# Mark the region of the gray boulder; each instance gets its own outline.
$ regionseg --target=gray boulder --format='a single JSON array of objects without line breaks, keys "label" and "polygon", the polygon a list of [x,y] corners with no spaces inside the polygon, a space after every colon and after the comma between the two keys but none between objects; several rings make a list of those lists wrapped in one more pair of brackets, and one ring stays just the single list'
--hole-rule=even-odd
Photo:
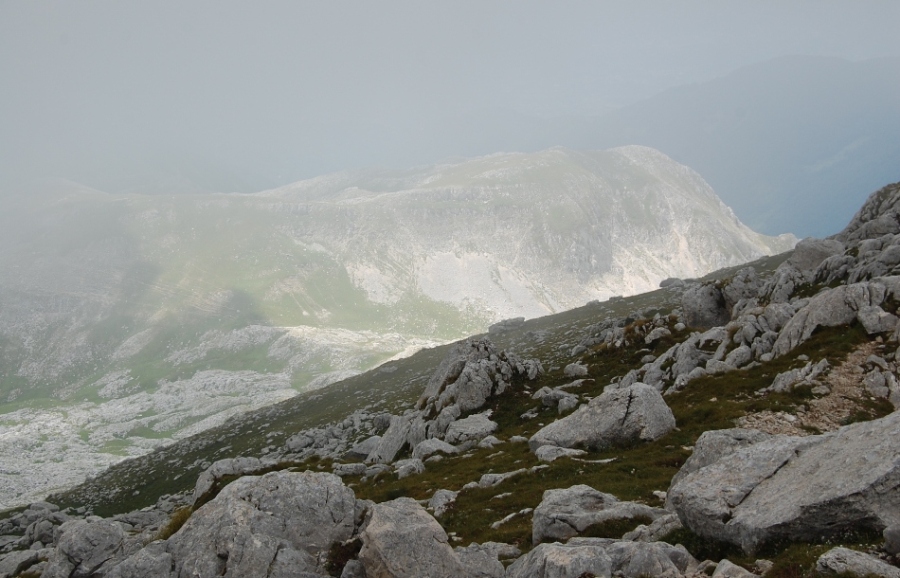
[{"label": "gray boulder", "polygon": [[201,473],[195,484],[192,503],[196,504],[202,498],[207,498],[208,494],[219,480],[225,477],[247,475],[258,473],[263,469],[272,465],[254,457],[238,457],[236,458],[228,458],[217,461]]},{"label": "gray boulder", "polygon": [[445,441],[451,444],[457,444],[471,440],[479,440],[487,436],[496,431],[498,424],[492,421],[484,414],[475,414],[463,419],[455,421],[449,426],[445,435]]},{"label": "gray boulder", "polygon": [[423,460],[432,455],[439,453],[451,455],[459,452],[458,448],[442,440],[431,438],[421,442],[414,447],[412,454],[413,458],[417,458]]},{"label": "gray boulder", "polygon": [[675,481],[668,493],[669,503],[686,527],[699,535],[731,542],[751,553],[763,544],[775,540],[817,540],[837,535],[849,529],[880,531],[891,524],[900,522],[900,447],[895,441],[900,438],[900,411],[881,419],[847,426],[826,435],[805,437],[777,436],[737,450]]},{"label": "gray boulder", "polygon": [[703,328],[725,325],[731,317],[725,298],[721,290],[712,284],[706,284],[687,289],[682,298],[683,319],[685,324],[690,327]]},{"label": "gray boulder", "polygon": [[433,578],[453,578],[466,575],[466,570],[459,557],[448,544],[448,536],[438,522],[415,501],[409,498],[400,498],[391,501],[373,505],[370,509],[360,537],[363,545],[358,557],[365,569],[367,578],[415,578],[426,576]]},{"label": "gray boulder", "polygon": [[399,460],[394,463],[395,472],[397,475],[398,479],[402,479],[412,475],[422,474],[425,470],[424,462],[417,458],[410,458],[412,459]]},{"label": "gray boulder", "polygon": [[413,416],[391,416],[390,422],[389,426],[366,459],[366,463],[389,463],[393,461],[398,453],[407,445],[407,439],[411,428]]},{"label": "gray boulder", "polygon": [[602,546],[593,544],[575,545],[554,543],[550,544],[540,544],[524,556],[517,559],[512,565],[507,568],[506,578],[578,578],[592,575],[598,578],[609,578],[612,573],[612,562]]},{"label": "gray boulder", "polygon": [[900,555],[900,522],[889,526],[882,532],[885,539],[885,543],[883,549],[890,554],[895,556]]},{"label": "gray boulder", "polygon": [[756,574],[750,572],[742,567],[735,564],[726,559],[723,559],[718,563],[712,576],[716,578],[759,578]]},{"label": "gray boulder", "polygon": [[658,391],[652,387],[639,382],[621,389],[610,389],[579,408],[573,413],[548,425],[534,434],[528,442],[533,452],[545,444],[571,448],[577,446],[600,449],[615,445],[658,439],[676,427],[674,416]]},{"label": "gray boulder", "polygon": [[165,551],[165,543],[157,542],[149,545],[118,565],[108,574],[106,578],[174,578],[175,565],[171,554]]},{"label": "gray boulder", "polygon": [[723,430],[712,430],[702,433],[695,443],[692,454],[672,479],[669,487],[674,487],[676,483],[686,476],[701,469],[734,452],[741,448],[749,446],[771,438],[771,435],[757,430],[738,428]]},{"label": "gray boulder", "polygon": [[786,265],[793,267],[809,278],[814,273],[821,263],[831,256],[840,254],[844,252],[845,248],[843,243],[834,239],[827,239],[807,238],[798,242],[791,255],[786,262]]},{"label": "gray boulder", "polygon": [[564,366],[564,375],[568,377],[572,377],[576,378],[585,377],[589,374],[587,366],[579,363],[574,363]]},{"label": "gray boulder", "polygon": [[773,352],[776,357],[786,354],[805,341],[820,327],[835,327],[849,324],[857,318],[860,311],[872,306],[879,306],[889,297],[893,295],[900,282],[900,278],[889,277],[871,281],[842,286],[822,291],[812,298],[807,305],[799,310],[784,326],[773,346]]},{"label": "gray boulder", "polygon": [[857,551],[841,547],[837,547],[830,550],[817,559],[816,570],[822,574],[850,574],[858,576],[878,576],[884,578],[900,578],[900,568],[891,565],[873,556]]},{"label": "gray boulder", "polygon": [[[606,546],[605,550],[611,561],[611,567],[613,575],[628,578],[640,578],[649,576],[671,578],[679,578],[693,572],[698,566],[696,559],[681,545],[673,546],[665,542],[646,542],[614,541]],[[578,539],[569,542],[579,543]]]},{"label": "gray boulder", "polygon": [[37,563],[39,559],[39,553],[35,550],[26,550],[22,551],[15,551],[5,555],[0,558],[0,578],[12,578]]},{"label": "gray boulder", "polygon": [[[59,542],[50,557],[46,568],[42,575],[43,578],[92,578],[96,576],[103,576],[130,553],[125,549],[128,545],[125,533],[119,524],[103,519],[94,520],[73,520],[65,523],[60,527],[61,533]],[[136,550],[140,545],[131,545]]]},{"label": "gray boulder", "polygon": [[440,489],[435,492],[427,505],[432,509],[434,516],[439,517],[443,515],[452,505],[455,501],[458,495],[458,492],[444,489]]},{"label": "gray boulder", "polygon": [[545,445],[537,448],[534,452],[538,460],[542,462],[552,462],[563,457],[582,457],[588,453],[583,450],[566,448],[555,446]]},{"label": "gray boulder", "polygon": [[627,541],[650,542],[655,542],[673,531],[684,528],[676,514],[672,513],[668,513],[655,519],[650,525],[640,525],[633,530],[623,535],[622,539]]},{"label": "gray boulder", "polygon": [[378,445],[382,438],[377,435],[373,435],[353,445],[349,451],[348,449],[348,457],[360,459],[366,459]]},{"label": "gray boulder", "polygon": [[166,550],[175,560],[175,573],[178,578],[197,576],[241,576],[245,578],[267,578],[297,576],[303,572],[323,573],[326,556],[332,544],[350,539],[355,527],[357,502],[352,491],[343,484],[338,476],[326,473],[273,472],[260,477],[243,477],[226,486],[214,499],[198,509],[178,532],[168,540]]},{"label": "gray boulder", "polygon": [[498,558],[501,553],[510,553],[510,549],[515,553],[513,557],[517,557],[520,553],[517,548],[504,544],[489,542],[483,545],[475,543],[465,547],[458,547],[453,549],[466,569],[465,577],[470,578],[505,578],[505,568]]},{"label": "gray boulder", "polygon": [[631,502],[621,502],[613,495],[600,492],[586,485],[577,485],[567,489],[554,489],[545,491],[541,502],[534,511],[532,537],[533,543],[537,544],[549,540],[565,540],[577,535],[592,526],[613,520],[632,519],[639,517],[653,520],[670,513],[665,510]]},{"label": "gray boulder", "polygon": [[866,330],[867,334],[872,335],[891,332],[895,331],[900,323],[900,319],[896,316],[883,310],[880,306],[874,305],[862,307],[857,314],[857,318]]}]

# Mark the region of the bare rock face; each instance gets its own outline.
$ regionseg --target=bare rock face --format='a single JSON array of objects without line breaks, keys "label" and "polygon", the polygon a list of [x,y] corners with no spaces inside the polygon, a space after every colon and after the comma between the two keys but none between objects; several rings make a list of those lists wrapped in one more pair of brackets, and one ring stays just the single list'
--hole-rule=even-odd
[{"label": "bare rock face", "polygon": [[850,574],[858,576],[876,576],[884,578],[900,578],[900,568],[890,565],[875,557],[861,552],[841,547],[837,547],[825,553],[817,560],[816,569],[820,574]]},{"label": "bare rock face", "polygon": [[414,500],[406,497],[373,505],[369,512],[365,526],[360,535],[363,546],[359,554],[359,560],[363,564],[367,578],[415,578],[426,576],[433,578],[453,578],[466,575],[465,567],[448,543],[448,536],[439,523]]},{"label": "bare rock face", "polygon": [[525,555],[516,560],[512,565],[507,568],[506,578],[578,578],[585,575],[592,575],[599,578],[609,578],[612,574],[612,562],[601,545],[574,545],[553,543],[539,545]]},{"label": "bare rock face", "polygon": [[96,521],[78,520],[68,521],[60,527],[61,533],[58,545],[50,557],[47,567],[42,575],[46,578],[85,578],[103,575],[117,563],[126,557],[128,544],[125,533],[120,525],[108,520],[101,519]]},{"label": "bare rock face", "polygon": [[771,438],[771,435],[757,430],[736,428],[725,430],[712,430],[703,433],[695,443],[693,452],[672,480],[669,486],[674,487],[676,483],[686,476],[732,453],[737,450]]},{"label": "bare rock face", "polygon": [[174,576],[175,565],[171,554],[165,551],[163,543],[156,543],[147,546],[117,566],[108,574],[107,578],[145,578],[151,576],[155,578],[170,578]]},{"label": "bare rock face", "polygon": [[863,319],[874,319],[871,323],[888,323],[892,320],[885,320],[871,307],[878,307],[888,298],[892,298],[900,288],[900,277],[888,277],[876,280],[837,287],[833,289],[822,291],[814,297],[787,322],[773,345],[773,353],[777,357],[787,353],[811,337],[814,331],[820,327],[833,327],[846,325],[857,319],[861,312]]},{"label": "bare rock face", "polygon": [[725,297],[720,289],[713,285],[707,284],[688,289],[683,295],[682,304],[684,323],[690,327],[704,328],[725,325],[730,319],[730,312],[726,303]]},{"label": "bare rock face", "polygon": [[697,567],[697,561],[681,546],[673,546],[664,542],[635,542],[593,538],[573,538],[565,544],[555,543],[539,545],[526,555],[518,559],[507,570],[507,578],[578,578],[585,575],[606,578],[613,576],[636,578],[647,576],[677,578],[694,571]]},{"label": "bare rock face", "polygon": [[830,434],[806,437],[777,436],[739,449],[677,480],[668,491],[669,503],[685,526],[697,534],[731,542],[752,553],[771,540],[817,540],[838,534],[849,529],[869,529],[879,531],[900,521],[900,446],[896,443],[900,436],[900,411],[878,420],[846,426]]},{"label": "bare rock face", "polygon": [[844,230],[834,237],[844,242],[850,242],[876,238],[888,234],[895,234],[900,233],[900,183],[894,183],[872,194]]},{"label": "bare rock face", "polygon": [[273,472],[260,477],[243,477],[226,486],[214,499],[197,510],[182,528],[168,541],[166,549],[175,561],[175,576],[182,578],[197,576],[241,576],[247,578],[265,578],[297,576],[302,572],[324,573],[325,558],[332,544],[350,539],[355,527],[357,502],[352,491],[343,484],[338,476],[326,473]]},{"label": "bare rock face", "polygon": [[547,540],[565,540],[577,535],[594,525],[613,520],[630,519],[640,517],[654,520],[669,513],[665,510],[631,502],[621,502],[613,495],[600,492],[588,485],[577,485],[567,489],[554,489],[545,491],[541,502],[535,510],[533,516],[533,543],[538,544]]},{"label": "bare rock face", "polygon": [[640,441],[651,441],[663,436],[675,427],[675,418],[659,392],[654,388],[642,383],[637,383],[625,388],[608,390],[568,416],[552,423],[535,433],[529,441],[532,452],[545,445],[565,447],[584,446],[590,448],[601,448]]}]

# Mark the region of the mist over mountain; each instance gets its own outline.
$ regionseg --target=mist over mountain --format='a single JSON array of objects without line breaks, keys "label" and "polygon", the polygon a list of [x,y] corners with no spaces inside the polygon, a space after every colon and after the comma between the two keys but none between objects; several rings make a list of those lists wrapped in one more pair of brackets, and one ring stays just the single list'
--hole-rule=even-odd
[{"label": "mist over mountain", "polygon": [[219,424],[229,417],[344,378],[420,348],[484,331],[493,322],[514,316],[535,317],[581,305],[588,301],[653,289],[666,277],[692,277],[790,248],[796,239],[764,237],[743,226],[696,172],[647,147],[626,147],[607,151],[581,152],[558,148],[531,154],[499,154],[406,171],[358,171],[328,175],[256,194],[111,195],[71,183],[53,182],[19,196],[0,220],[0,346],[0,425],[9,435],[0,438],[0,488],[14,501],[65,485],[114,462]]}]

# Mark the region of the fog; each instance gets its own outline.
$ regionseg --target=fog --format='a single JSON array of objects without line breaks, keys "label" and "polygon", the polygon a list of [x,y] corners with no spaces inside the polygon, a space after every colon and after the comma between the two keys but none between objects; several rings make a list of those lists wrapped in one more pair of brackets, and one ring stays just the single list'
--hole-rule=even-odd
[{"label": "fog", "polygon": [[[401,168],[455,156],[593,143],[582,134],[567,138],[597,118],[676,87],[714,81],[744,67],[787,55],[831,56],[852,62],[900,55],[895,29],[900,19],[900,4],[894,1],[630,2],[323,2],[32,2],[1,0],[0,5],[0,189],[16,190],[35,178],[62,177],[112,192],[255,191],[335,170],[377,165]],[[756,209],[744,202],[738,216],[753,221]]]}]

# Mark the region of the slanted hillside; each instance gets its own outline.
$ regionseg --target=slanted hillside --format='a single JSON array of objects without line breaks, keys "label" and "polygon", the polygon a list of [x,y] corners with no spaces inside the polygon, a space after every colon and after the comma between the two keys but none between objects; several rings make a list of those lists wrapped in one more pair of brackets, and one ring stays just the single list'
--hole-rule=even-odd
[{"label": "slanted hillside", "polygon": [[[38,526],[55,547],[9,555],[47,576],[70,575],[86,560],[98,559],[100,572],[116,576],[289,576],[300,570],[311,576],[485,576],[513,578],[563,576],[748,576],[748,570],[774,578],[838,574],[897,576],[900,551],[900,390],[898,348],[900,333],[900,182],[875,193],[841,234],[826,240],[805,240],[790,254],[724,270],[697,281],[669,280],[661,290],[496,328],[490,334],[417,354],[354,378],[239,417],[188,440],[116,466],[77,489],[49,498],[64,508],[38,503],[0,523],[10,551],[33,546]],[[115,518],[81,520],[86,509]]]},{"label": "slanted hillside", "polygon": [[215,426],[234,416],[353,375],[399,356],[485,330],[491,323],[507,317],[544,315],[615,294],[629,294],[651,288],[669,276],[694,276],[788,248],[794,239],[761,237],[740,224],[696,173],[647,148],[629,148],[587,153],[556,149],[534,154],[502,154],[400,173],[380,172],[331,175],[255,195],[115,196],[67,183],[48,184],[12,200],[0,213],[0,438],[0,506],[12,506],[69,486],[116,462]]}]

